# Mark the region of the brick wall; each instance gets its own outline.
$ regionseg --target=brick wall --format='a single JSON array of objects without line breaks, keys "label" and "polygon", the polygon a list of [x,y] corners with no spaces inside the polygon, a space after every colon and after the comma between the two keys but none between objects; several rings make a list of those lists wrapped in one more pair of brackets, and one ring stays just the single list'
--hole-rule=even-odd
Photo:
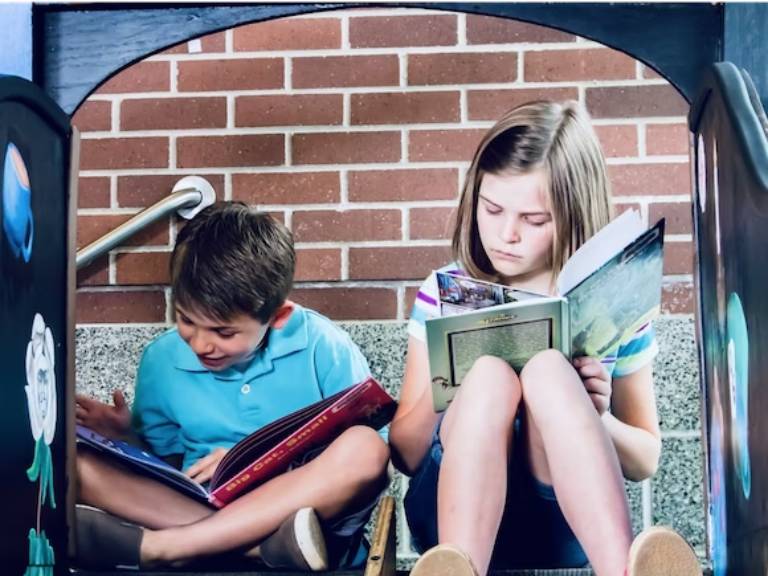
[{"label": "brick wall", "polygon": [[[650,223],[665,215],[668,220],[663,309],[670,314],[692,312],[692,251],[686,103],[663,79],[637,61],[605,47],[559,31],[507,20],[452,13],[383,8],[322,13],[233,28],[179,45],[131,66],[102,85],[79,109],[72,120],[82,133],[77,243],[81,247],[170,192],[174,183],[184,175],[203,175],[213,184],[218,198],[243,200],[275,215],[294,231],[298,256],[297,284],[292,298],[338,319],[406,319],[417,286],[430,270],[448,261],[450,222],[465,168],[481,135],[504,110],[532,98],[579,99],[590,111],[607,156],[617,209],[636,206]],[[78,274],[77,315],[79,323],[152,323],[169,321],[167,262],[178,223],[172,218],[154,225]]]}]

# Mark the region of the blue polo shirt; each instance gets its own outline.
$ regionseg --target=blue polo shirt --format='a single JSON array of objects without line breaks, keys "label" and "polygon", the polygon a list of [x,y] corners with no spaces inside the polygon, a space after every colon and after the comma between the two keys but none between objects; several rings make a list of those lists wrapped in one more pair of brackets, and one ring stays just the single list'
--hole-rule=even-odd
[{"label": "blue polo shirt", "polygon": [[347,334],[324,316],[297,305],[284,327],[270,329],[267,344],[259,350],[245,369],[229,368],[218,373],[206,369],[174,328],[161,335],[148,345],[143,354],[136,379],[136,395],[133,407],[134,427],[157,455],[184,454],[183,469],[218,447],[229,448],[247,435],[281,417],[364,380],[371,374],[366,359]]}]

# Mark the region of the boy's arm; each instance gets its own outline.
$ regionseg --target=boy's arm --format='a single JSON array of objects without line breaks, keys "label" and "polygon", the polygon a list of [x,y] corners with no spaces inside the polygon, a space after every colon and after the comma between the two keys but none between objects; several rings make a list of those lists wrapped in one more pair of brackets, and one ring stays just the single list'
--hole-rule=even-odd
[{"label": "boy's arm", "polygon": [[625,477],[630,480],[639,481],[653,475],[657,469],[661,450],[661,439],[653,385],[652,364],[648,363],[638,370],[627,375],[618,377],[613,382],[613,392],[611,402],[612,411],[603,413],[602,419],[613,441]]}]

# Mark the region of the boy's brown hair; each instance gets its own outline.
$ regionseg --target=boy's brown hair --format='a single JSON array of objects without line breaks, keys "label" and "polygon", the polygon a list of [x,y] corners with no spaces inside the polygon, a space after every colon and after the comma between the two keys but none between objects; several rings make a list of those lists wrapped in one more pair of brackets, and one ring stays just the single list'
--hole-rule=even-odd
[{"label": "boy's brown hair", "polygon": [[228,321],[241,314],[246,314],[266,324],[285,301],[292,287],[295,267],[295,255],[291,233],[280,223],[265,213],[260,213],[239,202],[218,202],[203,210],[179,231],[171,258],[170,267],[173,305],[177,305],[220,321]]},{"label": "boy's brown hair", "polygon": [[454,256],[471,277],[500,281],[482,245],[476,221],[479,188],[484,174],[503,175],[519,175],[542,169],[547,177],[547,198],[555,228],[551,259],[553,282],[567,259],[589,238],[611,220],[610,188],[604,156],[587,114],[575,101],[561,103],[538,101],[519,106],[507,112],[486,134],[477,149],[467,174],[459,206],[453,241]]}]

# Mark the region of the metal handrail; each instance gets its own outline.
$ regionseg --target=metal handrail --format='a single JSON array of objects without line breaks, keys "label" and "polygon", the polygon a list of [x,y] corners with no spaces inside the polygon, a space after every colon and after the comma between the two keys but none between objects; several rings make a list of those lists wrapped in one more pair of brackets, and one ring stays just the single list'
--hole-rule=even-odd
[{"label": "metal handrail", "polygon": [[126,240],[152,223],[166,216],[174,211],[186,219],[191,219],[200,211],[215,201],[215,192],[212,186],[204,179],[196,176],[184,177],[176,183],[171,194],[131,218],[97,240],[78,251],[76,255],[76,266],[78,270],[88,265],[94,260]]}]

